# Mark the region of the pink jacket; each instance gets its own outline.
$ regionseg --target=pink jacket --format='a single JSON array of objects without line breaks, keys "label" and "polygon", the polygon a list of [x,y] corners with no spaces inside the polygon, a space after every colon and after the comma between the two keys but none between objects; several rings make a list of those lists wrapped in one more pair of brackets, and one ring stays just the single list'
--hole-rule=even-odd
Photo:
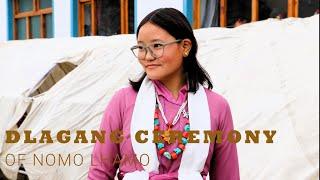
[{"label": "pink jacket", "polygon": [[[142,165],[137,161],[133,161],[134,153],[130,138],[130,125],[136,97],[137,94],[131,86],[117,91],[110,101],[104,113],[100,129],[106,131],[106,139],[105,143],[96,143],[94,147],[88,179],[93,180],[99,180],[114,179],[117,169],[119,168],[118,178],[122,179],[125,173],[143,169]],[[240,180],[239,169],[236,145],[227,141],[223,141],[223,143],[211,143],[208,156],[202,174],[204,180],[209,172],[211,180]],[[233,123],[230,108],[228,102],[221,96],[211,90],[205,89],[208,100],[211,120],[211,130],[220,130],[224,132],[228,132],[233,129]],[[186,98],[187,92],[187,84],[180,89],[178,99],[174,98],[166,87],[158,81],[153,81],[161,103],[168,121],[172,121],[176,113],[183,102]],[[181,159],[181,155],[175,160],[169,160],[158,154],[159,164],[159,174],[149,173],[149,179],[154,180],[177,180],[179,167]],[[110,131],[123,130],[123,141],[119,144],[114,143],[109,140]],[[185,119],[181,117],[177,124],[173,126],[172,130],[183,130],[184,123]],[[160,129],[164,130],[167,126],[160,115]],[[177,146],[177,142],[168,146],[167,147],[170,153]]]}]

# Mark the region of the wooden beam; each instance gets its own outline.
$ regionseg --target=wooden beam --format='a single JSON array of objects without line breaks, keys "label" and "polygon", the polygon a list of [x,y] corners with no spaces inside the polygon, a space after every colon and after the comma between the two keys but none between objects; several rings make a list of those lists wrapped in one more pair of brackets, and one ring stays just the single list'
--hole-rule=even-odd
[{"label": "wooden beam", "polygon": [[254,22],[259,20],[259,0],[252,0],[252,12],[251,21]]},{"label": "wooden beam", "polygon": [[[44,15],[43,22],[43,34],[44,38],[47,38],[47,26],[46,17],[45,19],[46,15]],[[53,27],[52,26],[52,28],[53,28]]]},{"label": "wooden beam", "polygon": [[84,36],[84,5],[83,3],[79,3],[78,20],[79,24],[78,22],[79,25],[78,26],[79,36]]},{"label": "wooden beam", "polygon": [[[13,39],[16,40],[18,36],[17,35],[17,25],[16,20],[17,19],[13,18]],[[10,3],[12,3],[13,11],[13,17],[17,12],[17,0],[14,0]]]},{"label": "wooden beam", "polygon": [[288,12],[287,16],[290,17],[298,17],[299,11],[299,0],[288,0]]},{"label": "wooden beam", "polygon": [[121,30],[121,34],[128,34],[129,32],[129,27],[128,23],[129,25],[128,18],[129,20],[128,15],[128,10],[129,6],[128,4],[128,0],[121,0],[120,3],[120,14]]},{"label": "wooden beam", "polygon": [[294,0],[294,17],[299,17],[299,0]]},{"label": "wooden beam", "polygon": [[220,26],[222,27],[226,27],[227,25],[227,0],[220,0]]},{"label": "wooden beam", "polygon": [[19,5],[18,0],[14,0],[13,2],[13,5],[14,9],[13,7],[14,11],[14,15],[18,14],[19,10]]},{"label": "wooden beam", "polygon": [[288,0],[288,12],[287,16],[289,17],[293,17],[294,15],[294,11],[293,13],[294,9],[294,0]]},{"label": "wooden beam", "polygon": [[120,28],[121,34],[125,34],[124,33],[125,26],[124,28],[125,25],[124,18],[125,20],[124,15],[124,10],[125,12],[124,7],[124,1],[126,0],[120,0]]},{"label": "wooden beam", "polygon": [[45,38],[46,37],[45,33],[46,31],[46,27],[44,15],[40,15],[40,36],[41,38]]},{"label": "wooden beam", "polygon": [[129,0],[125,0],[125,34],[129,34]]},{"label": "wooden beam", "polygon": [[36,9],[39,10],[40,8],[40,0],[36,0]]},{"label": "wooden beam", "polygon": [[38,16],[42,14],[48,14],[52,13],[52,8],[47,8],[43,9],[36,11],[31,11],[19,13],[14,16],[14,18],[20,18],[34,16]]},{"label": "wooden beam", "polygon": [[79,0],[79,3],[84,3],[91,2],[91,0]]},{"label": "wooden beam", "polygon": [[37,11],[38,10],[37,7],[37,0],[33,0],[33,11]]},{"label": "wooden beam", "polygon": [[13,22],[14,23],[13,30],[13,37],[14,35],[13,39],[16,40],[18,38],[17,29],[17,22],[16,21],[18,20],[14,19]]},{"label": "wooden beam", "polygon": [[200,0],[194,0],[193,3],[194,3],[193,6],[194,6],[193,13],[194,14],[193,21],[193,28],[196,29],[201,28],[201,13]]},{"label": "wooden beam", "polygon": [[31,34],[30,21],[30,17],[26,17],[26,39],[31,39],[32,38]]},{"label": "wooden beam", "polygon": [[96,21],[97,23],[96,18],[96,5],[95,0],[91,0],[91,35],[95,35],[97,34],[96,25]]}]

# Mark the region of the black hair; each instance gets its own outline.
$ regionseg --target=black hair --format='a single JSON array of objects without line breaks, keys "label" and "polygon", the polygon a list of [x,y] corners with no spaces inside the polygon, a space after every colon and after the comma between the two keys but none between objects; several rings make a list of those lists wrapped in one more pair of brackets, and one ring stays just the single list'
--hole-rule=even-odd
[{"label": "black hair", "polygon": [[[195,93],[199,88],[199,84],[204,85],[206,84],[209,89],[212,89],[213,87],[209,74],[207,72],[199,63],[196,56],[198,48],[198,45],[195,37],[193,33],[193,30],[186,17],[179,10],[172,8],[161,8],[153,11],[146,16],[140,23],[137,29],[136,36],[138,38],[139,31],[141,27],[145,24],[149,22],[160,27],[165,30],[171,35],[177,39],[191,39],[192,46],[188,56],[183,58],[183,70],[186,75],[187,80],[189,88],[188,91]],[[131,85],[136,92],[138,92],[143,80],[146,76],[145,71],[142,76],[136,81],[129,80]]]}]

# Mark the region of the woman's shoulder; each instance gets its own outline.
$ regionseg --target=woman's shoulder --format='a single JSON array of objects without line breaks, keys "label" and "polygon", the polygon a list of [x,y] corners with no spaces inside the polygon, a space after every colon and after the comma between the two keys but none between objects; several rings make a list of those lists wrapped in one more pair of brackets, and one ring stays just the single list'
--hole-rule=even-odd
[{"label": "woman's shoulder", "polygon": [[226,127],[232,126],[232,119],[230,106],[226,98],[213,90],[205,89],[205,91],[207,95],[208,103],[211,115],[214,117],[217,117],[216,126],[217,128],[222,129]]},{"label": "woman's shoulder", "polygon": [[211,89],[205,88],[206,96],[207,94],[208,104],[211,106],[209,107],[214,107],[220,109],[220,110],[224,110],[225,108],[229,108],[229,104],[227,99],[222,95]]},{"label": "woman's shoulder", "polygon": [[118,96],[131,95],[136,95],[137,93],[133,88],[131,85],[128,85],[121,87],[117,90],[116,91],[114,94],[114,96]]},{"label": "woman's shoulder", "polygon": [[[131,86],[124,86],[126,87],[122,87],[116,90],[115,91],[111,98],[109,99],[108,104],[105,110],[105,114],[113,115],[117,115],[121,114],[123,115],[128,107],[131,107],[132,104],[134,104],[136,98],[136,94],[137,94]],[[119,112],[119,114],[118,114],[114,112]]]},{"label": "woman's shoulder", "polygon": [[133,86],[127,85],[129,86],[124,86],[116,90],[112,97],[111,101],[117,101],[122,103],[120,104],[126,103],[124,104],[129,104],[135,101],[137,94],[137,92],[131,87]]}]

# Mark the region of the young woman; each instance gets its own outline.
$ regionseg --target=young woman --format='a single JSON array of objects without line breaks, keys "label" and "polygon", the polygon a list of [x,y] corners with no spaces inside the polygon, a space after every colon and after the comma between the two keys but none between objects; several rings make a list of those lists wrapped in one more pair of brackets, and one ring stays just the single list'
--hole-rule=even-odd
[{"label": "young woman", "polygon": [[[212,85],[209,75],[198,63],[196,56],[198,46],[191,27],[186,18],[180,11],[172,8],[161,8],[150,13],[143,19],[137,29],[137,44],[131,48],[144,70],[142,77],[136,81],[130,81],[131,85],[116,92],[105,111],[101,125],[101,129],[106,131],[106,143],[96,143],[93,152],[92,162],[88,178],[93,180],[112,179],[116,176],[116,171],[119,179],[140,180],[172,180],[176,179],[191,180],[206,179],[209,173],[210,179],[225,180],[239,180],[239,171],[236,144],[228,142],[225,137],[221,143],[204,143],[204,130],[228,132],[233,130],[233,123],[230,109],[227,101],[221,96],[212,91]],[[170,132],[182,132],[177,141],[170,143]],[[153,141],[155,136],[159,137],[162,141]],[[109,136],[120,141],[109,141]],[[195,135],[192,130],[199,131]],[[195,139],[199,139],[198,143]]]}]

